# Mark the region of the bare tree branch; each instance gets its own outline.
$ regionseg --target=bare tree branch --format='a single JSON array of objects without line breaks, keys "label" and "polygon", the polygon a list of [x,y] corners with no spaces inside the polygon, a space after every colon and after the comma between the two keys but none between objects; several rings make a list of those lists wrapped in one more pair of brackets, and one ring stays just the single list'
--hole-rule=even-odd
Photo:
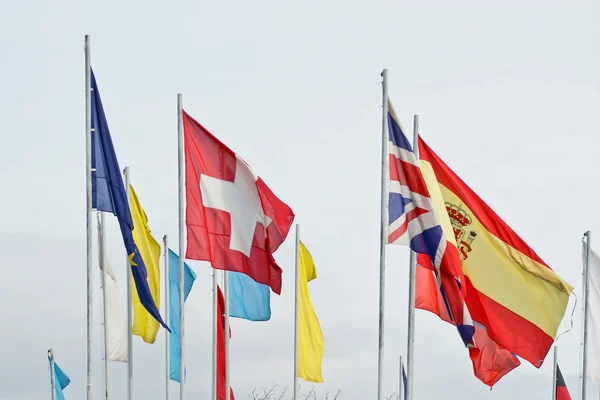
[{"label": "bare tree branch", "polygon": [[[261,387],[259,392],[256,388],[247,396],[252,400],[286,400],[286,396],[288,388],[287,385],[278,391],[279,385],[274,384],[269,388]],[[338,390],[332,398],[332,392],[326,391],[324,397],[318,395],[315,387],[314,386],[307,392],[302,392],[300,387],[298,385],[297,398],[305,400],[337,400],[342,390]],[[394,394],[385,400],[395,400]]]}]

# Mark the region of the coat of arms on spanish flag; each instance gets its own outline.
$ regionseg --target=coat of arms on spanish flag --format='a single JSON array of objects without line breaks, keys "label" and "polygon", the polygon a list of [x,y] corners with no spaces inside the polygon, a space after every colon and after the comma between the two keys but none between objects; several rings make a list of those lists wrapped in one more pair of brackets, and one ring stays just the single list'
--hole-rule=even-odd
[{"label": "coat of arms on spanish flag", "polygon": [[[446,218],[442,226],[447,240],[456,245],[460,255],[464,276],[465,301],[473,320],[484,326],[489,337],[499,345],[539,368],[556,337],[557,331],[566,309],[572,286],[561,278],[470,188],[439,158],[419,136],[420,166],[439,219]],[[428,257],[419,255],[419,263],[424,266],[432,265]]]}]

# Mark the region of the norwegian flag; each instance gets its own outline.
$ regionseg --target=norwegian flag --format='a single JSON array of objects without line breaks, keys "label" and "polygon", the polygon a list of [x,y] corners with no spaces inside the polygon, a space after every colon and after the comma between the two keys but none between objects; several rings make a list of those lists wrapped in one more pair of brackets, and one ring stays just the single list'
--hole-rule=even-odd
[{"label": "norwegian flag", "polygon": [[244,273],[255,281],[269,286],[277,294],[281,293],[282,270],[275,261],[273,254],[285,239],[294,219],[294,215],[290,207],[277,198],[260,177],[256,176],[247,164],[238,156],[183,110],[184,141],[186,170],[186,212],[187,244],[186,259],[210,261],[213,268]]},{"label": "norwegian flag", "polygon": [[450,317],[457,327],[465,346],[473,346],[472,341],[475,329],[464,300],[464,294],[461,285],[463,275],[459,255],[455,246],[447,242],[435,212],[432,200],[421,171],[418,160],[401,126],[389,99],[388,100],[388,130],[389,134],[388,149],[389,172],[388,201],[388,221],[387,244],[408,245],[414,252],[427,256],[431,260],[431,264],[424,267],[432,267],[436,274],[436,278]]}]

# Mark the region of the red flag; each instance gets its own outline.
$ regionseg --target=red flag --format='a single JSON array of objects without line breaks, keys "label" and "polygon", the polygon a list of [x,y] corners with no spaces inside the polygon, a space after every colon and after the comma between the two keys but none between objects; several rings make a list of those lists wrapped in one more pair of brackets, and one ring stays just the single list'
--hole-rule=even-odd
[{"label": "red flag", "polygon": [[571,400],[571,397],[566,385],[558,364],[556,366],[556,387],[555,385],[556,393],[556,400]]},{"label": "red flag", "polygon": [[[223,294],[219,286],[217,286],[218,291],[217,314],[217,330],[216,334],[217,338],[217,400],[225,400],[226,398],[225,394],[226,378],[225,346],[224,335],[224,299]],[[230,386],[230,400],[235,400],[233,390]],[[231,338],[231,328],[229,333]]]},{"label": "red flag", "polygon": [[[485,329],[482,325],[474,321],[475,333],[473,338],[475,344],[475,348],[469,348],[469,355],[471,359],[475,376],[485,384],[491,387],[512,370],[520,365],[520,361],[507,350],[503,348],[489,338]],[[432,312],[448,323],[452,323],[450,319],[433,272],[435,271],[417,264],[416,275],[415,307],[421,309]]]},{"label": "red flag", "polygon": [[244,161],[183,110],[186,172],[186,207],[187,247],[186,258],[197,260],[210,261],[213,268],[244,273],[258,282],[269,286],[277,294],[281,294],[281,277],[282,271],[275,261],[272,255],[286,238],[294,218],[293,210],[274,195],[264,182],[256,175]]},{"label": "red flag", "polygon": [[521,364],[518,358],[492,340],[488,335],[486,329],[480,324],[474,321],[475,331],[474,339],[476,344],[476,348],[470,348],[469,353],[473,366],[474,374],[478,379],[491,388],[504,376]]}]

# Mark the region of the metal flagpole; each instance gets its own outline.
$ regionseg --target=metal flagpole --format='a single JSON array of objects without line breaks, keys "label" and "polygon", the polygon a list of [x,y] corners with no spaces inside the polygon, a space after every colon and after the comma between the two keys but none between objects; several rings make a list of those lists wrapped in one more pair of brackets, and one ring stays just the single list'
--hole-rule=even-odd
[{"label": "metal flagpole", "polygon": [[587,238],[586,243],[586,252],[585,271],[584,275],[585,279],[584,288],[584,307],[583,330],[584,334],[583,343],[583,355],[582,378],[582,400],[586,400],[587,388],[586,380],[587,374],[587,353],[588,331],[588,324],[589,314],[588,310],[589,304],[589,271],[591,247],[591,231],[588,231],[583,234]]},{"label": "metal flagpole", "polygon": [[180,321],[180,400],[184,400],[184,384],[185,380],[184,359],[184,334],[185,330],[184,295],[184,233],[185,224],[184,219],[184,154],[183,131],[182,108],[182,95],[180,92],[177,96],[177,110],[178,132],[178,175],[179,195],[178,199],[179,215],[179,299]]},{"label": "metal flagpole", "polygon": [[402,356],[400,356],[399,359],[399,367],[400,365],[399,374],[399,400],[403,400],[402,389],[403,391],[403,377],[402,373],[403,365]]},{"label": "metal flagpole", "polygon": [[[169,257],[168,238],[165,234],[163,238],[164,248],[164,273],[165,295],[165,311],[164,313],[166,322],[169,323]],[[166,377],[165,386],[165,399],[169,400],[170,395],[169,391],[170,379],[170,333],[165,330],[165,379]]]},{"label": "metal flagpole", "polygon": [[[407,345],[407,399],[404,400],[413,400],[414,396],[414,343],[415,321],[415,284],[416,262],[416,253],[411,250],[410,255],[409,288],[408,311],[408,322]],[[418,150],[419,120],[418,115],[414,115],[413,132],[413,151],[418,161],[419,157]]]},{"label": "metal flagpole", "polygon": [[228,272],[223,270],[223,279],[224,283],[223,287],[224,295],[224,308],[225,312],[224,321],[224,329],[225,359],[225,399],[230,400],[230,340],[229,331],[230,327],[229,318],[229,291]]},{"label": "metal flagpole", "polygon": [[212,340],[213,344],[212,351],[212,400],[217,400],[217,382],[216,384],[217,376],[216,372],[217,366],[217,353],[216,349],[217,345],[217,300],[218,302],[217,295],[217,270],[213,269],[213,323]]},{"label": "metal flagpole", "polygon": [[[583,354],[585,350],[584,345],[584,320],[583,316],[581,322],[582,326],[580,332],[579,355],[578,366],[580,375],[578,381],[578,393],[581,397],[582,385],[582,377],[581,373],[583,369]],[[583,259],[583,264],[581,273],[582,291],[584,292],[586,276],[585,271],[585,259]],[[585,294],[583,292],[581,302],[581,307],[582,317],[585,312]],[[583,247],[583,238],[582,241],[582,254],[587,249]]]},{"label": "metal flagpole", "polygon": [[556,386],[557,378],[557,347],[555,344],[554,348],[554,352],[553,371],[553,377],[552,396],[552,400],[557,400]]},{"label": "metal flagpole", "polygon": [[93,319],[93,283],[92,256],[92,188],[91,175],[92,159],[91,155],[92,151],[91,130],[91,74],[90,51],[90,36],[85,34],[85,44],[84,48],[85,56],[85,112],[86,146],[86,237],[87,262],[87,400],[91,400],[93,396],[92,393],[92,339],[93,329],[92,325]]},{"label": "metal flagpole", "polygon": [[295,247],[295,297],[294,320],[294,368],[293,391],[294,389],[293,399],[297,400],[298,382],[298,334],[299,312],[298,294],[299,290],[299,253],[300,249],[299,245],[300,239],[300,229],[299,224],[296,224]]},{"label": "metal flagpole", "polygon": [[388,121],[388,94],[387,69],[384,69],[381,74],[383,78],[382,123],[382,147],[381,184],[381,215],[380,238],[380,277],[379,300],[379,315],[378,364],[377,387],[377,399],[382,400],[382,379],[383,359],[384,337],[384,316],[385,294],[385,264],[386,256],[385,247],[387,243],[388,217],[387,205],[388,189]]},{"label": "metal flagpole", "polygon": [[[127,312],[128,334],[128,395],[127,400],[133,400],[133,339],[132,330],[133,322],[132,299],[132,282],[131,267],[128,254],[126,257],[127,285]],[[130,169],[127,165],[123,171],[125,178],[126,192],[128,203],[130,205]]]},{"label": "metal flagpole", "polygon": [[53,349],[49,349],[48,351],[48,355],[50,359],[50,363],[51,387],[51,396],[52,400],[56,400],[56,389],[55,370],[54,357],[53,353]]},{"label": "metal flagpole", "polygon": [[100,216],[100,247],[99,251],[100,255],[101,277],[102,292],[103,298],[103,318],[104,348],[104,388],[105,392],[103,397],[108,400],[109,396],[109,368],[108,357],[109,353],[108,348],[108,337],[107,335],[108,331],[107,322],[108,318],[106,282],[107,278],[107,269],[104,226],[105,226],[105,212],[99,212]]}]

